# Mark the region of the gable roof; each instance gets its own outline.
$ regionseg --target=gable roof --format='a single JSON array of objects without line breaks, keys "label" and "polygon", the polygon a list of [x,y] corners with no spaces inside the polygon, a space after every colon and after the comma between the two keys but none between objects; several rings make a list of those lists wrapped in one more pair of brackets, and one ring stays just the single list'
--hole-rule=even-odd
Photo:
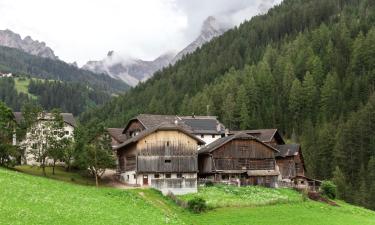
[{"label": "gable roof", "polygon": [[294,156],[299,154],[300,146],[300,144],[286,144],[282,145],[277,145],[276,147],[279,151],[279,153],[275,156],[280,157],[285,157]]},{"label": "gable roof", "polygon": [[113,149],[117,150],[132,143],[136,143],[143,138],[157,131],[178,131],[183,133],[187,135],[197,141],[199,145],[201,145],[205,144],[205,142],[189,132],[189,131],[180,126],[173,123],[162,123],[157,126],[144,130],[137,135],[127,140]]},{"label": "gable roof", "polygon": [[266,144],[255,137],[246,133],[239,133],[232,135],[228,136],[218,139],[215,141],[206,146],[205,146],[198,150],[198,154],[209,153],[213,152],[214,151],[220,147],[233,140],[239,139],[244,140],[254,140],[266,146],[276,152],[280,152],[277,149],[267,144]]},{"label": "gable roof", "polygon": [[126,136],[122,133],[123,129],[121,128],[108,128],[107,130],[111,137],[115,139],[116,141],[121,143],[125,141],[126,140]]},{"label": "gable roof", "polygon": [[279,129],[258,129],[256,130],[249,130],[235,131],[231,131],[230,134],[242,133],[246,133],[248,134],[256,137],[263,142],[271,142],[273,137],[278,141],[278,144],[283,144],[285,143],[281,135],[278,130]]},{"label": "gable roof", "polygon": [[[77,125],[77,124],[72,113],[60,113],[63,118],[63,121],[68,124],[74,127],[78,126]],[[24,118],[22,112],[13,112],[14,116],[17,123],[20,124]],[[49,113],[46,113],[46,116],[50,116],[53,114]]]},{"label": "gable roof", "polygon": [[166,115],[142,114],[141,114],[136,117],[131,119],[129,121],[124,129],[123,133],[125,133],[127,129],[133,121],[139,121],[143,125],[145,129],[149,129],[157,126],[163,123],[176,123],[185,129],[194,134],[221,134],[225,132],[225,127],[219,122],[215,116],[188,116]]}]

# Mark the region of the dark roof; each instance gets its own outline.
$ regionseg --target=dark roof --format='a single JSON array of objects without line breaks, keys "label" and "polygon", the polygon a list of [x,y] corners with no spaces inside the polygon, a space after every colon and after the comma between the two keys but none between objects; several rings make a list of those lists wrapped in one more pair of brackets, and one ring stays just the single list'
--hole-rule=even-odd
[{"label": "dark roof", "polygon": [[206,146],[202,147],[198,152],[199,154],[206,153],[210,153],[215,150],[227,143],[231,141],[237,139],[246,140],[254,140],[270,148],[276,152],[278,152],[279,151],[275,148],[269,145],[264,143],[257,138],[253,136],[246,133],[239,133],[232,135],[228,136],[218,139],[215,141]]},{"label": "dark roof", "polygon": [[[78,126],[77,125],[75,120],[73,114],[69,113],[61,113],[61,115],[63,118],[64,122],[74,127]],[[14,116],[17,123],[21,123],[24,118],[23,117],[22,112],[13,112]],[[50,116],[51,114],[52,113],[47,113],[46,116]]]},{"label": "dark roof", "polygon": [[181,126],[177,125],[173,123],[163,123],[159,125],[152,128],[151,128],[144,130],[137,135],[127,140],[118,146],[113,149],[119,149],[132,143],[136,143],[141,139],[157,131],[178,131],[183,133],[189,136],[198,142],[199,145],[201,145],[205,144],[205,142],[189,132],[189,131],[185,129]]},{"label": "dark roof", "polygon": [[117,141],[121,143],[125,141],[126,139],[126,135],[122,134],[123,128],[108,128],[107,130],[111,137],[115,139]]},{"label": "dark roof", "polygon": [[283,145],[277,145],[276,147],[279,151],[279,153],[275,156],[280,157],[286,157],[298,155],[300,148],[300,144],[285,144]]},{"label": "dark roof", "polygon": [[126,126],[124,132],[133,121],[137,120],[147,129],[155,127],[163,123],[176,123],[180,126],[192,133],[197,134],[223,134],[225,131],[225,127],[219,122],[215,116],[188,116],[166,115],[142,114],[141,114],[136,117],[130,120]]},{"label": "dark roof", "polygon": [[248,134],[256,137],[263,142],[268,142],[272,141],[272,138],[275,137],[279,144],[283,144],[285,143],[281,135],[277,129],[258,129],[256,130],[247,130],[235,131],[231,131],[230,134],[242,133],[246,133]]}]

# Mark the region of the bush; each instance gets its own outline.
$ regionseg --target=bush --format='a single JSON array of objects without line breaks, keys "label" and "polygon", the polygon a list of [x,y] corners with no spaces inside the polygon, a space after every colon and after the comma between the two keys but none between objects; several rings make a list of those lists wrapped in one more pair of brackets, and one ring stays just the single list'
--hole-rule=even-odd
[{"label": "bush", "polygon": [[194,197],[194,198],[188,201],[187,204],[187,208],[191,211],[195,213],[199,213],[205,211],[207,208],[206,201],[202,198],[198,197]]},{"label": "bush", "polygon": [[321,189],[321,193],[325,196],[331,199],[335,199],[336,195],[336,188],[337,190],[336,186],[333,182],[329,181],[323,181],[320,188]]},{"label": "bush", "polygon": [[210,187],[214,186],[214,183],[211,181],[207,181],[205,184],[206,187]]}]

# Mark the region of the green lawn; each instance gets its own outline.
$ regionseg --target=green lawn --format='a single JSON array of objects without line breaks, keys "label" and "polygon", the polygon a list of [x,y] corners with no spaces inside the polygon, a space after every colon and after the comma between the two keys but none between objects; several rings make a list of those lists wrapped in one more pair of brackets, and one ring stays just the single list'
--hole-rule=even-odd
[{"label": "green lawn", "polygon": [[[375,224],[375,212],[339,202],[340,208],[321,203],[309,201],[300,201],[297,193],[287,190],[284,194],[284,189],[276,196],[288,196],[292,201],[287,203],[253,207],[229,207],[217,208],[201,214],[193,214],[179,207],[169,199],[162,196],[159,192],[149,189],[120,190],[111,188],[99,188],[73,184],[25,174],[0,168],[0,224],[197,224],[222,224],[291,225],[296,224],[317,225],[350,225],[355,224],[366,225]],[[266,193],[257,193],[252,190],[251,195],[260,195],[265,199]],[[225,199],[233,193],[226,193]],[[207,188],[205,197],[209,197]],[[223,190],[212,190],[217,193]],[[244,189],[237,192],[243,193]],[[266,188],[261,192],[267,192]],[[213,195],[215,199],[218,195]]]},{"label": "green lawn", "polygon": [[259,206],[276,204],[281,203],[294,203],[301,202],[302,198],[301,194],[293,190],[289,189],[274,189],[257,186],[237,187],[225,185],[218,185],[216,186],[199,188],[199,193],[185,195],[180,197],[183,200],[187,201],[195,197],[200,197],[206,200],[208,206],[212,208],[223,207],[234,207],[255,206]]}]

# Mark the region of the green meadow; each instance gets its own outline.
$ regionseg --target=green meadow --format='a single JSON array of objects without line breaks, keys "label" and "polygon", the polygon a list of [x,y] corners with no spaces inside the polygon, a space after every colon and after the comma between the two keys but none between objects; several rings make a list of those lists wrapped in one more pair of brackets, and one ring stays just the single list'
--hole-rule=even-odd
[{"label": "green meadow", "polygon": [[316,225],[340,225],[353,224],[366,225],[375,224],[375,212],[338,201],[339,207],[332,206],[325,204],[308,200],[303,201],[301,195],[295,191],[284,189],[277,190],[257,187],[249,187],[241,188],[220,186],[214,187],[200,188],[199,193],[179,197],[186,200],[196,195],[204,198],[213,209],[200,214],[194,214],[178,206],[168,198],[163,196],[157,191],[150,189],[135,189],[123,190],[106,187],[98,188],[86,185],[80,185],[22,173],[15,171],[0,168],[0,224],[149,224],[219,224],[290,225],[297,224]]}]

